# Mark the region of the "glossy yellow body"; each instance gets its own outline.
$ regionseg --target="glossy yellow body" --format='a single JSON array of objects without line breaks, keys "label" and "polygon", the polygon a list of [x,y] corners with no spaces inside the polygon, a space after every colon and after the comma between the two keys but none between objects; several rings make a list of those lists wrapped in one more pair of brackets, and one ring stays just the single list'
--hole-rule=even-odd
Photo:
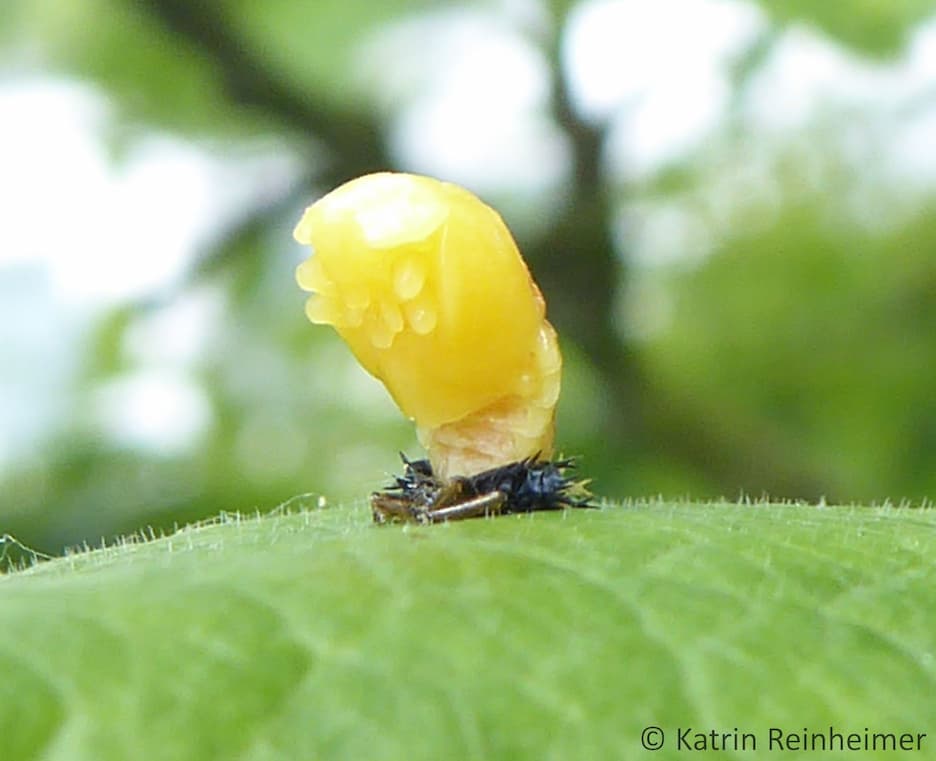
[{"label": "glossy yellow body", "polygon": [[391,173],[362,176],[341,186],[307,208],[294,233],[299,242],[313,246],[313,255],[296,270],[300,287],[312,292],[305,311],[312,322],[333,325],[368,371],[383,382],[403,412],[416,422],[420,437],[439,476],[466,475],[539,453],[551,455],[554,411],[560,388],[561,359],[554,331],[545,318],[545,305],[501,216],[466,190],[428,177]]}]

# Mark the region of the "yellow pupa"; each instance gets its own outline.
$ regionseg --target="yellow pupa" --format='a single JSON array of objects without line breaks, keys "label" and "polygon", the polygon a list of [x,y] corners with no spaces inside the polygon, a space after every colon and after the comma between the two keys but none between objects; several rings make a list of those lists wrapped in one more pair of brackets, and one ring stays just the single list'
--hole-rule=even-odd
[{"label": "yellow pupa", "polygon": [[561,383],[561,358],[554,329],[545,318],[545,303],[500,215],[467,190],[429,177],[387,172],[363,176],[342,185],[307,208],[294,231],[295,240],[313,247],[313,255],[297,268],[298,285],[312,293],[305,308],[312,323],[333,325],[366,370],[382,381],[404,414],[416,421],[418,435],[438,476],[468,475],[536,455],[547,458],[552,455],[555,410]]}]

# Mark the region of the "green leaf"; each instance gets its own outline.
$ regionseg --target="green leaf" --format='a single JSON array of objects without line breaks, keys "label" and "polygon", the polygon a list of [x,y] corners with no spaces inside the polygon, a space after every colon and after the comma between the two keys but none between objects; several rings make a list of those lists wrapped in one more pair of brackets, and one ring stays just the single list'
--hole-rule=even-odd
[{"label": "green leaf", "polygon": [[[394,0],[377,4],[364,0],[326,0],[315,3],[297,3],[287,0],[259,3],[231,0],[208,5],[164,0],[143,3],[133,0],[12,0],[10,19],[0,23],[0,39],[24,40],[54,69],[96,82],[115,98],[124,114],[144,124],[208,135],[264,134],[281,127],[282,112],[301,107],[318,109],[366,109],[364,88],[354,86],[353,68],[358,42],[381,25],[421,10],[441,5],[440,0]],[[269,114],[270,103],[257,107],[257,87],[286,87],[286,95],[275,93],[272,100],[291,99]]]},{"label": "green leaf", "polygon": [[913,26],[933,14],[932,0],[851,0],[847,2],[817,2],[813,0],[758,0],[760,4],[767,13],[783,23],[805,22],[815,26],[831,37],[848,46],[870,55],[883,58],[895,56],[904,45]]},{"label": "green leaf", "polygon": [[668,743],[654,758],[684,757],[674,746],[677,728],[752,731],[760,745],[745,758],[767,757],[767,728],[928,733],[935,724],[936,632],[936,512],[927,509],[652,503],[421,527],[373,527],[363,506],[245,519],[230,517],[162,539],[74,555],[0,578],[0,660],[4,757],[59,759],[245,759],[632,758],[641,756],[639,731],[648,724],[663,727]]},{"label": "green leaf", "polygon": [[267,62],[276,73],[302,92],[314,93],[332,105],[362,107],[367,91],[355,81],[354,71],[359,43],[383,25],[416,15],[420,12],[447,6],[442,0],[384,0],[378,4],[370,0],[319,0],[315,3],[297,3],[292,0],[269,0],[261,4],[249,0],[225,0],[233,25],[254,50],[262,51]]},{"label": "green leaf", "polygon": [[14,0],[19,16],[13,29],[17,36],[33,45],[51,69],[91,81],[103,87],[117,102],[122,113],[141,123],[206,134],[251,134],[267,125],[263,118],[248,109],[233,104],[225,91],[224,72],[202,51],[179,35],[170,33],[142,3],[119,0]]}]

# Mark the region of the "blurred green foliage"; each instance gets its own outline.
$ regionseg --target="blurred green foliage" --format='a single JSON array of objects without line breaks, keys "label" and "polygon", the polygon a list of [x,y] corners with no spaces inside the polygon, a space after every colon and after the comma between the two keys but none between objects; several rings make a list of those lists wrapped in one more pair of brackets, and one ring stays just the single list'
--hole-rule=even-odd
[{"label": "blurred green foliage", "polygon": [[936,493],[936,399],[933,395],[936,324],[936,217],[922,215],[888,232],[833,228],[823,216],[821,199],[807,198],[784,209],[770,229],[725,240],[709,264],[700,271],[673,276],[677,301],[672,330],[649,350],[661,383],[671,383],[678,394],[687,377],[693,379],[691,392],[719,415],[757,420],[764,431],[772,431],[821,468],[836,500],[861,501],[890,495],[921,500]]},{"label": "blurred green foliage", "polygon": [[[453,5],[414,0],[301,3],[234,0],[206,4],[175,0],[11,0],[0,23],[5,49],[36,70],[87,79],[110,94],[131,137],[159,127],[201,141],[275,138],[290,144],[302,180],[272,200],[258,187],[257,204],[206,247],[176,290],[104,314],[89,338],[69,409],[46,452],[7,473],[0,502],[0,530],[48,552],[151,525],[167,527],[227,510],[269,510],[296,493],[314,491],[334,500],[359,500],[397,467],[397,450],[418,452],[413,433],[376,382],[365,376],[333,334],[307,324],[292,273],[298,255],[289,235],[302,205],[335,183],[368,169],[402,167],[386,138],[394,115],[350,74],[355,46],[388,23]],[[635,200],[675,201],[731,178],[736,166],[689,157],[642,185],[602,165],[604,128],[577,117],[558,60],[568,3],[552,3],[549,33],[536,38],[554,79],[551,119],[570,137],[574,164],[563,214],[521,243],[552,307],[568,365],[559,415],[559,441],[564,452],[579,455],[598,492],[615,496],[654,494],[706,496],[769,492],[775,496],[867,501],[936,496],[936,263],[936,216],[925,202],[909,209],[898,192],[876,196],[874,215],[888,224],[861,226],[842,212],[842,195],[859,179],[844,175],[833,157],[848,130],[818,129],[833,158],[817,171],[808,152],[792,159],[795,171],[774,173],[780,200],[717,235],[703,260],[642,270],[632,261],[632,239],[613,245],[611,231],[622,209]],[[191,369],[210,400],[214,421],[188,455],[158,456],[110,441],[82,415],[99,387],[136,370],[139,325],[205,290],[219,295],[224,314]],[[897,56],[931,8],[924,0],[850,2],[759,3],[770,25],[743,61],[754,75],[768,58],[765,50],[790,22],[806,24],[864,56],[883,60]],[[645,336],[629,329],[640,288],[673,307],[665,325]],[[729,147],[770,141],[727,120],[720,138]],[[481,1],[463,6],[492,13],[498,6]]]},{"label": "blurred green foliage", "polygon": [[787,24],[799,22],[814,25],[830,36],[862,52],[881,57],[893,56],[900,51],[901,47],[907,40],[907,33],[917,23],[932,15],[933,7],[929,0],[895,0],[885,3],[874,0],[854,0],[833,3],[808,0],[788,0],[781,2],[774,0],[759,0],[764,10],[779,21]]}]

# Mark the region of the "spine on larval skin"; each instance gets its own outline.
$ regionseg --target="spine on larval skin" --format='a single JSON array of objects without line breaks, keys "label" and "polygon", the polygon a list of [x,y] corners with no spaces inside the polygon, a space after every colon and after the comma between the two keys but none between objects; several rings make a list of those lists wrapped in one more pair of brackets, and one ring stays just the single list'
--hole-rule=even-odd
[{"label": "spine on larval skin", "polygon": [[545,303],[500,215],[471,193],[457,186],[426,177],[383,172],[349,181],[307,208],[294,233],[298,242],[311,245],[314,253],[296,270],[300,287],[311,292],[305,311],[312,322],[333,325],[367,371],[382,381],[404,414],[413,419],[437,476],[467,476],[514,461],[552,455],[555,409],[559,395],[562,363],[555,332],[545,317]]}]

